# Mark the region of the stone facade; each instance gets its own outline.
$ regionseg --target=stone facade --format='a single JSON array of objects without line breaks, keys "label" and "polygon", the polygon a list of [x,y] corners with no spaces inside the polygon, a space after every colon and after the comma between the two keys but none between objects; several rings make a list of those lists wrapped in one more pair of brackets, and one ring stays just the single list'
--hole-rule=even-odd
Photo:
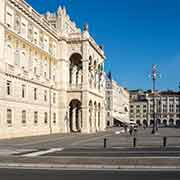
[{"label": "stone facade", "polygon": [[76,24],[70,20],[65,8],[59,7],[56,13],[52,14],[48,12],[47,14],[43,15],[38,14],[32,7],[22,0],[1,0],[0,5],[1,12],[0,17],[0,138],[7,138],[27,136],[57,133],[79,132],[86,133],[91,133],[104,130],[106,125],[105,122],[105,109],[104,105],[105,99],[105,92],[104,63],[105,56],[102,48],[94,40],[89,33],[87,24],[82,31],[76,27]]},{"label": "stone facade", "polygon": [[154,110],[153,105],[154,99],[155,97],[155,117],[158,125],[161,126],[180,126],[180,94],[179,92],[167,91],[157,92],[153,93],[149,91],[149,92],[138,91],[134,92],[131,91],[130,94],[131,94],[130,107],[130,120],[134,122],[141,125],[153,125],[154,121]]},{"label": "stone facade", "polygon": [[122,87],[115,81],[108,78],[106,80],[106,120],[107,126],[109,126],[111,127],[118,124],[129,123],[129,94],[128,90]]}]

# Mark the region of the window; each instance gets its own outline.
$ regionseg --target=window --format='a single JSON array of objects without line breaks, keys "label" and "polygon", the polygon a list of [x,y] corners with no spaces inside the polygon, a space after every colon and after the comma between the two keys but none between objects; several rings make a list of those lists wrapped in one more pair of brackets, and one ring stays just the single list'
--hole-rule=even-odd
[{"label": "window", "polygon": [[179,112],[180,108],[180,107],[177,103],[176,105],[176,112]]},{"label": "window", "polygon": [[56,124],[56,113],[53,113],[53,123]]},{"label": "window", "polygon": [[26,38],[27,36],[27,25],[25,21],[26,21],[25,19],[23,23],[22,21],[21,28],[21,32],[23,37]]},{"label": "window", "polygon": [[19,66],[20,64],[20,53],[18,49],[16,49],[15,54],[15,65]]},{"label": "window", "polygon": [[56,77],[57,76],[53,75],[53,81],[56,81]]},{"label": "window", "polygon": [[20,24],[21,20],[21,16],[20,18],[19,14],[16,13],[15,15],[14,24],[14,30],[18,33],[20,33],[21,29],[20,31],[21,27],[21,22]]},{"label": "window", "polygon": [[12,13],[11,12],[7,12],[6,19],[6,23],[9,28],[12,28],[13,24],[13,20]]},{"label": "window", "polygon": [[8,125],[12,125],[12,110],[11,109],[7,109],[7,123]]},{"label": "window", "polygon": [[22,112],[22,124],[26,124],[26,111],[24,109]]},{"label": "window", "polygon": [[25,98],[25,85],[22,85],[22,98]]},{"label": "window", "polygon": [[11,81],[7,81],[7,95],[11,95],[11,88],[12,82]]},{"label": "window", "polygon": [[35,66],[33,70],[35,75],[36,73],[37,75],[37,67]]},{"label": "window", "polygon": [[47,124],[48,122],[48,113],[46,111],[44,114],[44,123]]},{"label": "window", "polygon": [[44,72],[44,78],[47,78],[47,72]]},{"label": "window", "polygon": [[53,93],[53,102],[55,105],[56,101],[56,93]]},{"label": "window", "polygon": [[36,110],[34,113],[34,124],[37,124],[38,122],[38,112]]},{"label": "window", "polygon": [[37,88],[34,88],[34,100],[37,100]]},{"label": "window", "polygon": [[47,99],[47,91],[45,89],[44,94],[44,100],[46,103]]},{"label": "window", "polygon": [[15,61],[14,57],[15,59],[15,54],[13,50],[13,48],[11,44],[7,42],[6,47],[6,53],[5,51],[6,61],[7,63],[12,66],[14,65],[14,59]]},{"label": "window", "polygon": [[20,63],[22,68],[25,69],[27,68],[27,62],[26,55],[25,51],[22,51],[20,55]]}]

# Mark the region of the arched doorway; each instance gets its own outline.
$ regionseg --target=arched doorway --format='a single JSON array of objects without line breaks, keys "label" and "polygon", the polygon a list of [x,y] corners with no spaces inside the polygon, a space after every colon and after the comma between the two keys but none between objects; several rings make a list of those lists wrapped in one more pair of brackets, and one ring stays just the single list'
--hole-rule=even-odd
[{"label": "arched doorway", "polygon": [[76,53],[75,53],[71,55],[70,60],[69,76],[69,82],[71,86],[77,86],[82,84],[82,56],[80,54]]},{"label": "arched doorway", "polygon": [[174,126],[174,119],[170,119],[169,122],[169,126],[172,127]]},{"label": "arched doorway", "polygon": [[146,119],[144,119],[143,122],[143,126],[146,127],[148,126],[148,124]]},{"label": "arched doorway", "polygon": [[70,106],[69,111],[70,111],[69,114],[69,124],[70,132],[80,132],[82,127],[81,111],[81,102],[79,100],[75,99],[73,99],[70,103],[69,108]]},{"label": "arched doorway", "polygon": [[180,119],[176,120],[176,127],[180,128],[180,120],[178,120]]},{"label": "arched doorway", "polygon": [[141,124],[140,120],[136,120],[136,125],[137,123],[140,127],[141,125]]},{"label": "arched doorway", "polygon": [[163,124],[166,128],[167,126],[167,120],[165,118],[163,121]]},{"label": "arched doorway", "polygon": [[157,125],[160,125],[161,124],[161,120],[159,119],[157,119]]},{"label": "arched doorway", "polygon": [[152,126],[154,124],[154,120],[151,119],[150,122],[150,126]]}]

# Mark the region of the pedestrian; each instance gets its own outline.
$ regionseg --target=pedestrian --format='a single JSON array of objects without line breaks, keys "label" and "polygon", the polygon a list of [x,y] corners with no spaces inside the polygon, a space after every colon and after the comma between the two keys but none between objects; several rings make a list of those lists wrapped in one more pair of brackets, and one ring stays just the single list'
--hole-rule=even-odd
[{"label": "pedestrian", "polygon": [[129,132],[132,137],[133,130],[132,126],[130,126]]},{"label": "pedestrian", "polygon": [[127,125],[124,125],[124,130],[126,134],[127,132]]}]

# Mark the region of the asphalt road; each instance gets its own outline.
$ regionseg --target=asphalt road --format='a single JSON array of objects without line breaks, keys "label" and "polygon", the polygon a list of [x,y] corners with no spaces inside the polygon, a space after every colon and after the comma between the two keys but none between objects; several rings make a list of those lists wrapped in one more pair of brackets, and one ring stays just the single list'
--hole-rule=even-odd
[{"label": "asphalt road", "polygon": [[15,169],[0,169],[0,179],[5,180],[41,180],[39,179],[46,180],[86,180],[137,180],[142,180],[146,179],[147,180],[179,180],[180,178],[180,172],[176,171],[106,171],[84,170],[86,171],[78,170],[35,170]]},{"label": "asphalt road", "polygon": [[61,151],[57,151],[52,153],[45,154],[42,156],[55,156],[60,157],[58,156],[67,157],[145,157],[180,157],[180,148],[169,148],[165,149],[155,148],[146,148],[132,149],[128,149],[124,148],[126,149],[66,149]]}]

